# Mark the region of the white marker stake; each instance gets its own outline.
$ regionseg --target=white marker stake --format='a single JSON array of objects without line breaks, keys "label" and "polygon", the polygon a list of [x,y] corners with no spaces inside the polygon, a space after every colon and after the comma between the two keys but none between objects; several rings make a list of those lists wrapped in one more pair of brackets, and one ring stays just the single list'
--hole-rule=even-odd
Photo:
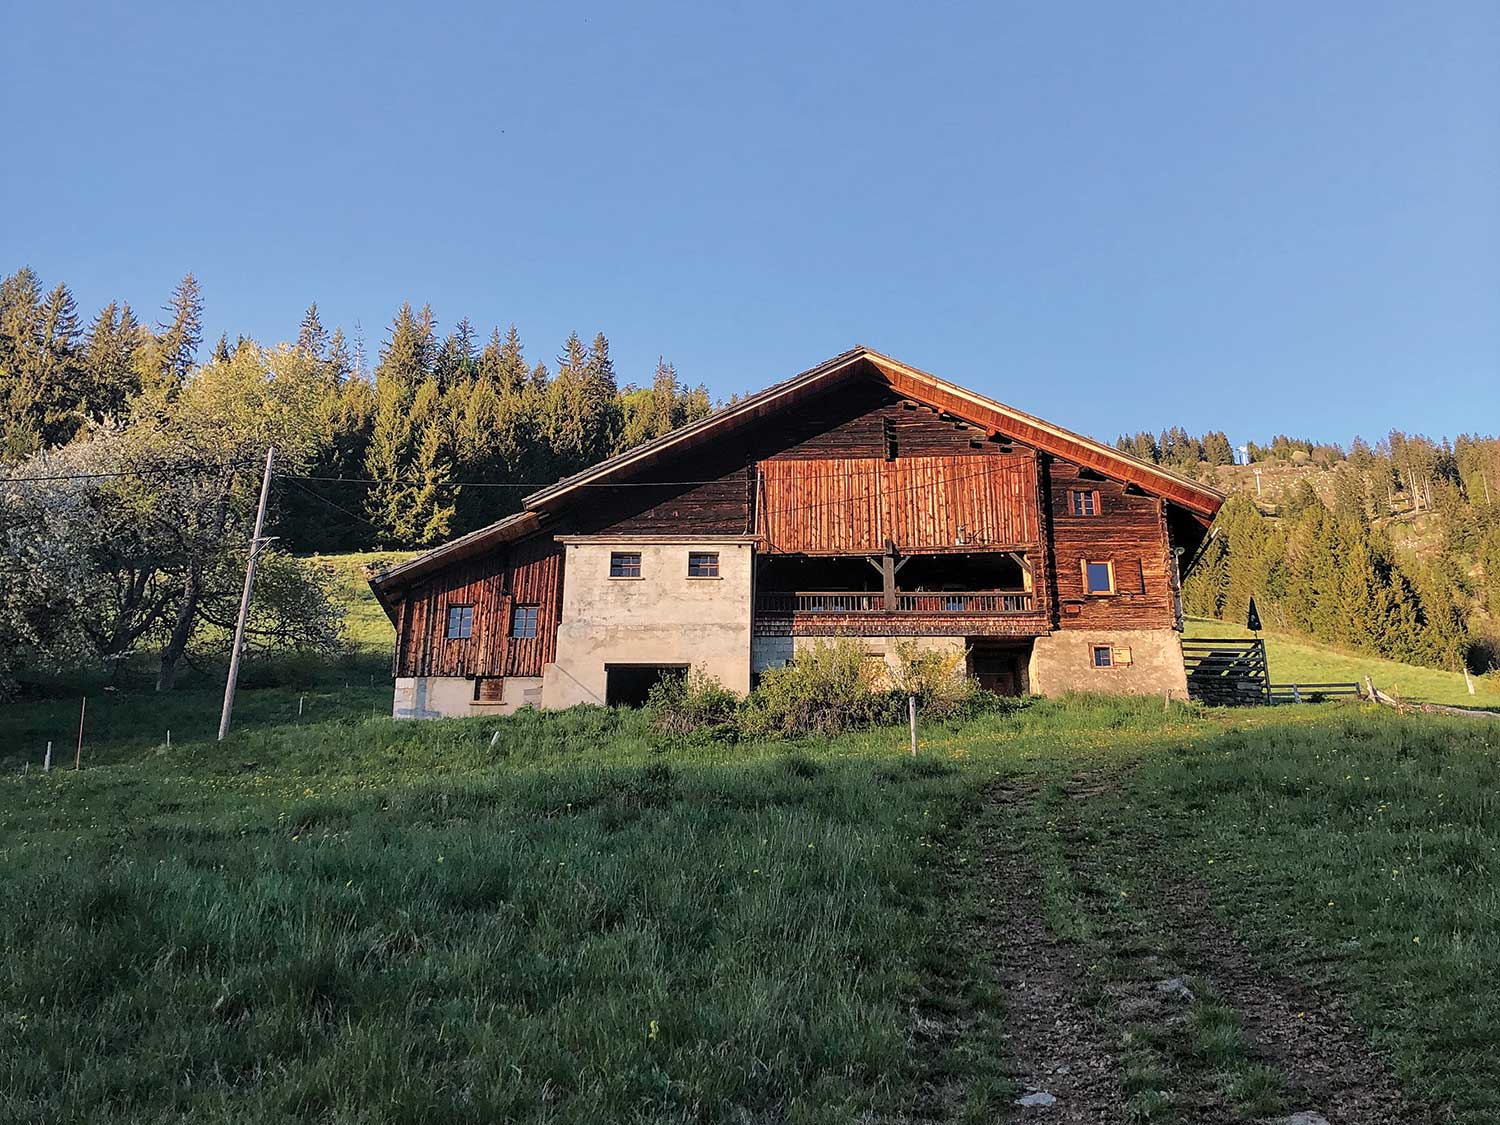
[{"label": "white marker stake", "polygon": [[53,744],[50,740],[47,744],[44,759],[44,772],[50,772],[51,767],[52,751]]}]

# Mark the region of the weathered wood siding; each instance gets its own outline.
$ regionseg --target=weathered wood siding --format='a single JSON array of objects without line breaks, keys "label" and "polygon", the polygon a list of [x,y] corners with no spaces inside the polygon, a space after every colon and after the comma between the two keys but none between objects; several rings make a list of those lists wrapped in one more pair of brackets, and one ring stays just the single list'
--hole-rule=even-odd
[{"label": "weathered wood siding", "polygon": [[[758,520],[755,466],[760,463],[895,457],[894,464],[912,463],[912,472],[921,472],[924,460],[954,456],[1000,458],[1015,456],[988,439],[984,430],[941,415],[937,410],[902,399],[881,383],[855,383],[799,404],[796,410],[722,438],[711,447],[643,471],[628,486],[588,488],[556,527],[558,533],[597,534],[687,534],[738,535],[755,533]],[[914,499],[911,520],[928,519]]]},{"label": "weathered wood siding", "polygon": [[1006,455],[908,456],[889,461],[882,458],[779,458],[761,462],[763,510],[758,529],[771,550],[793,553],[828,554],[880,552],[889,540],[902,550],[989,546],[1003,548],[1037,544],[1039,537],[1035,459],[1027,453]]},{"label": "weathered wood siding", "polygon": [[[400,610],[396,676],[541,676],[543,665],[554,658],[557,618],[561,603],[563,548],[548,535],[538,535],[503,547],[493,555],[466,561],[409,589]],[[538,637],[521,641],[510,637],[511,610],[516,604],[539,606]],[[473,606],[472,634],[466,639],[446,639],[448,606]]]},{"label": "weathered wood siding", "polygon": [[747,452],[755,459],[885,456],[893,443],[896,457],[965,454],[1001,454],[999,447],[986,441],[985,430],[943,415],[937,410],[902,398],[885,385],[872,382],[845,386],[841,391],[812,398],[784,417]]},{"label": "weathered wood siding", "polygon": [[[1066,461],[1051,459],[1048,468],[1053,572],[1058,608],[1058,625],[1063,628],[1169,628],[1176,622],[1169,567],[1169,549],[1161,501],[1118,482],[1097,477]],[[1085,594],[1083,571],[1084,561],[1113,561],[1117,594],[1100,596]],[[1096,516],[1073,516],[1069,495],[1076,490],[1090,490],[1099,494]]]},{"label": "weathered wood siding", "polygon": [[603,487],[586,490],[575,511],[558,524],[569,533],[748,535],[752,529],[753,472],[742,462],[728,469],[712,462],[688,460],[654,474],[657,479],[689,483],[638,483],[622,487]]}]

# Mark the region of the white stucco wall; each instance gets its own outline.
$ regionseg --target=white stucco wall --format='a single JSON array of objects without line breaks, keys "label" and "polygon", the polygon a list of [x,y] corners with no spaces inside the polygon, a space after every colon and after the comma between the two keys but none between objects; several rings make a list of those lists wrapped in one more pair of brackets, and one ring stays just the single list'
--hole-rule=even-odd
[{"label": "white stucco wall", "polygon": [[499,703],[482,703],[474,700],[475,685],[472,679],[461,677],[398,677],[395,682],[393,717],[400,719],[448,718],[475,715],[509,714],[524,706],[540,706],[543,681],[538,677],[506,677]]},{"label": "white stucco wall", "polygon": [[[702,669],[736,693],[749,691],[751,644],[751,601],[754,564],[752,542],[744,538],[657,537],[560,537],[566,548],[562,613],[558,631],[555,662],[544,669],[543,707],[552,708],[606,701],[606,664],[683,664]],[[688,575],[688,555],[695,551],[717,551],[720,571],[718,578],[693,578]],[[615,550],[641,554],[641,578],[610,578],[610,556]]]}]

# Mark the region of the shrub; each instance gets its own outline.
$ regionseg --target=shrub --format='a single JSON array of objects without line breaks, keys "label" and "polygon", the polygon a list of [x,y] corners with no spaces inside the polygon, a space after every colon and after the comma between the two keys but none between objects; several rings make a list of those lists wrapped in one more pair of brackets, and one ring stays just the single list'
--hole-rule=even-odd
[{"label": "shrub", "polygon": [[833,735],[847,729],[876,722],[893,721],[899,717],[899,702],[893,693],[877,691],[865,646],[845,638],[830,642],[820,642],[781,667],[765,670],[743,713],[743,724],[747,734],[788,736],[812,732]]},{"label": "shrub", "polygon": [[660,733],[672,736],[682,736],[702,732],[710,732],[731,741],[738,733],[737,719],[742,706],[740,698],[712,676],[697,668],[691,668],[686,676],[668,676],[657,682],[650,690],[646,704],[654,729]]},{"label": "shrub", "polygon": [[954,651],[923,647],[914,639],[903,639],[894,643],[896,659],[891,675],[893,690],[904,696],[916,695],[919,707],[926,713],[939,718],[965,712],[978,687],[966,672],[967,650]]}]

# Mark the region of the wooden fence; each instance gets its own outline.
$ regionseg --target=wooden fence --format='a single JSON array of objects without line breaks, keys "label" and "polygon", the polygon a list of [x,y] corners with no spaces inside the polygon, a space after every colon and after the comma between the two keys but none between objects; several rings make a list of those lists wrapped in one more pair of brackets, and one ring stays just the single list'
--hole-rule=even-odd
[{"label": "wooden fence", "polygon": [[1269,703],[1276,704],[1318,703],[1338,699],[1361,699],[1364,695],[1358,682],[1338,682],[1334,683],[1294,683],[1269,685]]},{"label": "wooden fence", "polygon": [[1264,643],[1258,639],[1203,639],[1183,639],[1182,646],[1190,698],[1211,705],[1261,705],[1272,702]]}]

